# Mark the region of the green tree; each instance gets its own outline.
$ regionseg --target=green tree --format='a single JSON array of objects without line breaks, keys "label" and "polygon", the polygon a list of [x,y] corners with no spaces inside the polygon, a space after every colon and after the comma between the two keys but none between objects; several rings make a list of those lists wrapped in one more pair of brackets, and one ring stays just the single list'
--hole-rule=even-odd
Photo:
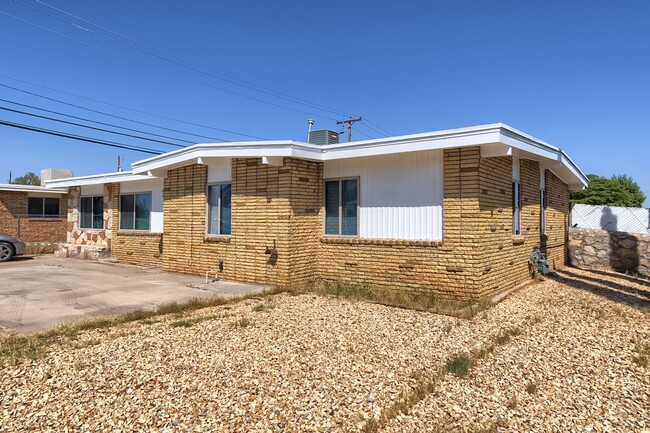
[{"label": "green tree", "polygon": [[624,175],[616,175],[609,178],[591,174],[587,176],[590,182],[585,189],[571,192],[571,203],[614,206],[633,207],[642,207],[646,197],[636,182],[631,177]]},{"label": "green tree", "polygon": [[36,175],[36,174],[32,172],[29,172],[24,175],[16,178],[15,178],[13,182],[14,184],[29,185],[39,185],[41,184],[40,177]]}]

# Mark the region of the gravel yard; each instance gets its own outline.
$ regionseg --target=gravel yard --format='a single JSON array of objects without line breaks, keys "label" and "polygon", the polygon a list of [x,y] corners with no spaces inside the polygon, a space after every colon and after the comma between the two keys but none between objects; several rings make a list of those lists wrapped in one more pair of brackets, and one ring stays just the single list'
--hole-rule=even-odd
[{"label": "gravel yard", "polygon": [[[0,432],[28,431],[265,432],[363,431],[369,418],[377,419],[417,386],[422,373],[442,372],[434,387],[407,412],[387,419],[377,429],[388,432],[481,431],[502,427],[500,431],[593,431],[650,432],[650,368],[643,365],[643,353],[650,350],[650,287],[642,280],[606,272],[569,269],[557,279],[529,286],[469,320],[308,294],[294,296],[283,294],[200,310],[192,314],[161,316],[135,323],[80,333],[73,341],[52,348],[43,359],[0,367]],[[479,359],[464,378],[444,373],[444,365],[453,353],[473,353],[498,340],[493,352]],[[505,330],[518,330],[509,338],[498,339]]]}]

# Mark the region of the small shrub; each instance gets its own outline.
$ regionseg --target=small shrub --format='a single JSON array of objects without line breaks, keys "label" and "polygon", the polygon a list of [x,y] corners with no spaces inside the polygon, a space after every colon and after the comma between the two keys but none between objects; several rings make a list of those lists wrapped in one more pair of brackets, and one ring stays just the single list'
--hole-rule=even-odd
[{"label": "small shrub", "polygon": [[153,311],[149,311],[141,309],[138,309],[124,314],[118,317],[118,321],[121,323],[126,323],[145,319],[149,318],[155,314]]},{"label": "small shrub", "polygon": [[513,396],[508,402],[506,407],[511,410],[512,410],[516,409],[518,405],[518,401],[516,396]]},{"label": "small shrub", "polygon": [[472,364],[471,360],[467,355],[463,354],[456,354],[449,358],[446,364],[446,371],[459,377],[463,377],[467,375]]},{"label": "small shrub", "polygon": [[633,362],[642,367],[647,367],[649,363],[648,357],[647,357],[644,355],[640,355],[638,356],[633,356]]},{"label": "small shrub", "polygon": [[535,383],[531,381],[529,381],[526,386],[526,392],[532,395],[532,394],[536,394],[538,391],[538,385]]},{"label": "small shrub", "polygon": [[171,323],[170,326],[178,328],[179,327],[187,328],[191,327],[194,323],[192,321],[188,320],[180,320]]},{"label": "small shrub", "polygon": [[237,328],[244,328],[250,326],[252,323],[252,321],[246,317],[241,317],[241,318],[236,321],[235,320],[234,327]]}]

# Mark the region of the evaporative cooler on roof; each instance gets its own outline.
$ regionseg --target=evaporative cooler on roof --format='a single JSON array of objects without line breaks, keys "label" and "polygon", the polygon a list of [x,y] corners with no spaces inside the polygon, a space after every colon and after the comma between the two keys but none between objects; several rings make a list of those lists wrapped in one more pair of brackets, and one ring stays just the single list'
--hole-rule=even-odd
[{"label": "evaporative cooler on roof", "polygon": [[338,132],[329,130],[316,130],[309,133],[309,143],[314,144],[322,145],[335,144],[339,143],[339,136]]}]

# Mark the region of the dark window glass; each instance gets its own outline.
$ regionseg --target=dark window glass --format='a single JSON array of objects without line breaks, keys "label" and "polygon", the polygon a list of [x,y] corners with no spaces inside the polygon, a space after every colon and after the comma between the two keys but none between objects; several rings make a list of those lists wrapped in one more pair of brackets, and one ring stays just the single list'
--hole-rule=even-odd
[{"label": "dark window glass", "polygon": [[59,198],[51,198],[47,197],[43,199],[44,201],[44,215],[49,216],[58,216],[59,214]]},{"label": "dark window glass", "polygon": [[28,214],[31,215],[43,215],[43,198],[38,197],[29,197],[28,200]]},{"label": "dark window glass", "polygon": [[92,215],[93,217],[92,208],[93,202],[91,197],[81,197],[80,216],[80,228],[92,228]]},{"label": "dark window glass", "polygon": [[129,230],[134,230],[135,200],[134,195],[122,195],[120,198],[120,229]]},{"label": "dark window glass", "polygon": [[220,230],[220,234],[225,235],[231,235],[231,184],[222,184],[221,187],[221,195]]},{"label": "dark window glass", "polygon": [[103,229],[103,196],[92,197],[93,208],[92,219],[92,229]]},{"label": "dark window glass", "polygon": [[151,193],[145,193],[141,194],[135,194],[135,230],[149,230],[150,226],[151,197]]},{"label": "dark window glass", "polygon": [[357,235],[357,179],[352,180],[342,180],[342,204],[341,208],[342,212],[342,220],[341,235]]},{"label": "dark window glass", "polygon": [[325,184],[325,234],[332,235],[339,235],[339,181],[327,181]]},{"label": "dark window glass", "polygon": [[519,182],[513,182],[512,194],[513,222],[513,235],[521,235],[521,210],[520,206],[521,200],[521,188]]}]

